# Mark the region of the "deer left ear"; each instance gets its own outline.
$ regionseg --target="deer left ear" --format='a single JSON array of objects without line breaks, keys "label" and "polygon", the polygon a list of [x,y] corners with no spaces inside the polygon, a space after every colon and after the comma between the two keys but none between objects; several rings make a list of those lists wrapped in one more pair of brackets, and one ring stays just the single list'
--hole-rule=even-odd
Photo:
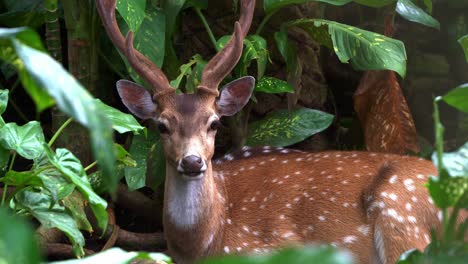
[{"label": "deer left ear", "polygon": [[235,80],[227,84],[223,87],[220,95],[216,102],[218,114],[222,116],[231,116],[235,114],[239,111],[246,105],[252,94],[255,84],[255,80],[252,76],[247,76]]}]

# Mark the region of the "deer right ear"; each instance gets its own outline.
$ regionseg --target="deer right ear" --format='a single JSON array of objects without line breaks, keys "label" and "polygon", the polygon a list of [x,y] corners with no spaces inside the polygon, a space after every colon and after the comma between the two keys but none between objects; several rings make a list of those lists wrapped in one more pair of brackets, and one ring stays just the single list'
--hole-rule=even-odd
[{"label": "deer right ear", "polygon": [[119,80],[116,85],[120,97],[123,103],[130,111],[134,115],[141,119],[149,119],[155,117],[157,105],[153,102],[151,94],[144,88],[137,84],[127,80]]},{"label": "deer right ear", "polygon": [[229,83],[224,86],[216,103],[217,107],[218,113],[223,116],[231,116],[235,114],[239,111],[246,105],[250,98],[252,94],[255,84],[255,79],[250,76],[246,76],[233,81]]}]

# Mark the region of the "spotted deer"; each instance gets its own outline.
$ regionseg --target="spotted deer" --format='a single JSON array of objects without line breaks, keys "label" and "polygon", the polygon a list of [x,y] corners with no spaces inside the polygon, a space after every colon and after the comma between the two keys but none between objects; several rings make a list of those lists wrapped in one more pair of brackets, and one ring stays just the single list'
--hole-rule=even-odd
[{"label": "spotted deer", "polygon": [[117,25],[115,14],[115,0],[98,0],[98,9],[109,37],[133,68],[153,90],[152,94],[137,84],[126,80],[117,81],[117,90],[125,106],[137,117],[143,119],[152,119],[157,122],[165,151],[166,173],[163,216],[165,233],[170,254],[178,263],[190,263],[207,256],[230,254],[265,253],[281,247],[315,243],[328,243],[349,249],[360,263],[394,263],[402,252],[414,248],[423,249],[430,241],[430,229],[440,224],[440,213],[434,206],[424,185],[429,175],[436,175],[436,170],[432,163],[420,158],[379,153],[331,151],[314,153],[270,147],[256,148],[244,148],[240,153],[227,155],[220,159],[213,161],[215,135],[222,116],[232,116],[248,102],[254,86],[254,77],[244,77],[228,83],[218,93],[218,87],[223,79],[229,74],[241,56],[244,38],[249,30],[255,4],[254,0],[242,0],[240,18],[235,24],[233,34],[227,45],[209,61],[202,74],[201,83],[194,94],[176,94],[162,71],[133,47],[133,33],[129,32],[125,38]]}]

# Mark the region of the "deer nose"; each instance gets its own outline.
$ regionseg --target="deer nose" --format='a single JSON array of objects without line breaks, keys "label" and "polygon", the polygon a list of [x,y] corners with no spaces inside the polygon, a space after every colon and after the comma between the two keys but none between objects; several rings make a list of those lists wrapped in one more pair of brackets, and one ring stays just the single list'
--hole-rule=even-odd
[{"label": "deer nose", "polygon": [[183,158],[180,163],[180,167],[182,168],[184,174],[188,176],[197,176],[205,170],[203,170],[204,164],[204,163],[201,157],[194,155],[188,155]]}]

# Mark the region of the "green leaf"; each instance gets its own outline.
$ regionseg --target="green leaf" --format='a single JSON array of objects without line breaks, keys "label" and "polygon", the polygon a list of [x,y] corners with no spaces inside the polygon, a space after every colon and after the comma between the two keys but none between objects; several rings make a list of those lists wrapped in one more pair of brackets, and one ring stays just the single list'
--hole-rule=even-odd
[{"label": "green leaf", "polygon": [[152,144],[150,149],[149,149],[147,161],[147,165],[149,168],[147,171],[147,186],[151,188],[156,191],[161,184],[165,181],[166,171],[166,162],[164,154],[164,151],[161,140],[157,140],[156,142]]},{"label": "green leaf", "polygon": [[19,155],[25,158],[30,160],[38,158],[42,155],[43,151],[43,147],[42,146],[45,141],[42,129],[39,122],[35,121],[31,121],[26,124],[22,126],[18,126],[17,124],[13,123],[8,123],[0,129],[0,143],[4,148],[16,151]]},{"label": "green leaf", "polygon": [[40,192],[35,192],[24,189],[15,195],[15,210],[25,210],[33,216],[46,228],[57,228],[65,233],[72,243],[74,251],[77,256],[84,256],[83,247],[85,242],[83,236],[79,230],[73,217],[69,215],[65,207],[55,204],[51,207],[52,203],[52,200],[50,196],[46,195],[44,191]]},{"label": "green leaf", "polygon": [[393,3],[397,1],[398,0],[353,0],[353,2],[359,3],[359,4],[372,7],[382,7]]},{"label": "green leaf", "polygon": [[287,110],[280,110],[272,112],[263,119],[258,121],[252,122],[249,127],[249,132],[247,138],[247,145],[253,146],[264,145],[269,145],[278,147],[282,147],[291,145],[301,141],[325,129],[330,126],[333,120],[333,115],[316,110],[304,108],[300,108],[291,112]]},{"label": "green leaf", "polygon": [[[304,29],[318,42],[334,50],[341,62],[345,63],[349,61],[356,70],[392,70],[396,72],[404,78],[406,71],[406,54],[403,42],[379,34],[336,22],[319,19],[301,19],[287,23],[288,26],[296,26]],[[332,42],[332,47],[328,44]]]},{"label": "green leaf", "polygon": [[468,112],[468,83],[465,83],[455,88],[450,91],[445,95],[442,98],[446,103],[460,110],[461,111]]},{"label": "green leaf", "polygon": [[201,56],[197,54],[197,55],[193,56],[193,60],[197,61],[196,62],[195,65],[190,72],[187,77],[186,91],[191,92],[195,92],[197,89],[198,85],[200,85],[201,81],[201,77],[204,69],[207,63]]},{"label": "green leaf", "polygon": [[[5,111],[8,103],[8,95],[9,91],[7,90],[0,90],[0,128],[1,128],[6,124],[1,116]],[[0,169],[2,166],[2,162],[1,164],[2,159],[1,158],[1,153],[0,155]]]},{"label": "green leaf", "polygon": [[56,155],[45,143],[44,145],[45,153],[51,164],[55,166],[67,179],[76,185],[76,186],[89,202],[101,230],[105,230],[107,226],[108,216],[106,210],[107,202],[96,194],[92,189],[84,170],[79,160],[68,150],[59,148],[56,151]]},{"label": "green leaf", "polygon": [[184,5],[186,1],[187,0],[163,0],[162,2],[162,6],[166,16],[166,36],[169,37],[174,33],[175,25],[176,25],[176,21],[180,11]]},{"label": "green leaf", "polygon": [[145,186],[146,175],[147,161],[146,161],[148,150],[152,143],[145,135],[141,134],[142,135],[135,135],[133,138],[132,144],[130,148],[130,153],[133,158],[137,163],[136,167],[126,167],[124,173],[125,177],[128,187],[129,191],[132,191],[141,188]]},{"label": "green leaf", "polygon": [[18,42],[25,46],[27,46],[40,51],[45,51],[45,50],[39,37],[34,31],[26,28],[20,28],[8,29],[0,28],[0,58],[8,63],[13,65],[17,71],[23,86],[35,103],[37,112],[41,112],[45,109],[54,105],[54,101],[27,72],[25,68],[24,62],[18,59],[18,55],[15,51],[15,47],[14,43]]},{"label": "green leaf", "polygon": [[275,33],[274,36],[276,45],[281,55],[286,63],[286,65],[288,72],[288,78],[291,82],[296,83],[295,81],[301,76],[302,70],[298,58],[296,45],[289,41],[286,26],[282,25],[280,31]]},{"label": "green leaf", "polygon": [[415,4],[410,0],[398,0],[396,7],[396,12],[406,19],[410,21],[425,25],[440,30],[440,23],[435,19]]},{"label": "green leaf", "polygon": [[283,6],[294,4],[298,4],[310,2],[324,2],[333,5],[337,6],[341,6],[346,4],[352,1],[353,0],[264,0],[264,8],[266,13],[269,14],[275,11],[280,8],[285,7]]},{"label": "green leaf", "polygon": [[[177,78],[173,80],[170,82],[171,86],[177,89],[181,88],[179,87],[182,81],[182,79],[190,74],[192,70],[191,67],[197,62],[195,59],[191,59],[188,63],[181,65],[179,69],[180,69],[180,73]],[[197,56],[196,54],[195,56]]]},{"label": "green leaf", "polygon": [[7,264],[21,263],[24,264],[37,264],[41,263],[40,255],[38,246],[32,227],[23,218],[13,215],[4,208],[0,208],[0,259],[2,263]]},{"label": "green leaf", "polygon": [[264,77],[257,81],[255,88],[254,89],[255,92],[276,93],[292,93],[294,92],[294,88],[289,84],[285,81],[272,77]]},{"label": "green leaf", "polygon": [[23,60],[26,71],[52,96],[54,97],[60,110],[64,112],[83,125],[90,130],[93,153],[99,164],[103,174],[103,179],[110,191],[115,191],[118,181],[115,177],[115,159],[114,155],[111,125],[109,121],[98,111],[98,107],[89,93],[59,64],[46,54],[22,44],[18,41],[14,40],[14,46],[19,57]]},{"label": "green leaf", "polygon": [[[456,151],[448,153],[443,153],[442,158],[443,167],[447,169],[448,174],[452,177],[464,177],[468,178],[468,141]],[[435,153],[434,152],[432,159],[435,165],[438,166],[438,161]]]},{"label": "green leaf", "polygon": [[102,114],[106,117],[112,122],[112,126],[116,131],[120,133],[133,132],[134,134],[138,134],[138,132],[144,129],[132,115],[124,113],[117,109],[105,104],[99,99],[95,99],[96,104]]},{"label": "green leaf", "polygon": [[272,264],[295,263],[309,263],[332,264],[348,264],[352,263],[352,256],[333,247],[327,246],[315,246],[317,247],[307,246],[309,247],[297,248],[287,248],[271,254],[248,256],[236,256],[232,255],[223,257],[210,259],[200,262],[202,264]]},{"label": "green leaf", "polygon": [[116,8],[127,24],[133,32],[137,32],[145,17],[146,0],[118,0],[117,3]]},{"label": "green leaf", "polygon": [[13,186],[42,186],[42,182],[40,178],[39,179],[34,171],[26,171],[18,172],[13,170],[9,170],[6,174],[3,180],[4,183]]},{"label": "green leaf", "polygon": [[0,90],[0,115],[4,113],[6,109],[8,102],[8,97],[9,91],[7,90]]},{"label": "green leaf", "polygon": [[466,35],[458,39],[458,41],[462,48],[465,55],[466,62],[468,62],[468,35]]},{"label": "green leaf", "polygon": [[[160,9],[156,8],[151,5],[148,10],[138,32],[136,31],[133,46],[156,65],[161,68],[162,66],[165,54],[165,25],[166,21],[164,12]],[[128,72],[134,81],[143,85],[143,82],[135,71],[131,67],[124,56],[121,53],[120,55],[125,64]],[[123,23],[119,23],[119,27],[125,35],[128,30],[128,26]]]},{"label": "green leaf", "polygon": [[153,260],[157,263],[165,263],[172,264],[171,258],[161,253],[132,252],[127,252],[119,248],[112,248],[107,250],[79,260],[67,260],[63,261],[51,262],[48,264],[87,264],[98,263],[119,264],[123,264],[134,263],[135,260]]},{"label": "green leaf", "polygon": [[260,79],[264,74],[266,66],[268,59],[268,53],[266,40],[262,37],[258,35],[249,35],[244,41],[244,46],[243,53],[241,58],[237,66],[236,65],[237,71],[239,76],[244,76],[248,74],[247,70],[253,60],[257,60],[257,79]]}]

